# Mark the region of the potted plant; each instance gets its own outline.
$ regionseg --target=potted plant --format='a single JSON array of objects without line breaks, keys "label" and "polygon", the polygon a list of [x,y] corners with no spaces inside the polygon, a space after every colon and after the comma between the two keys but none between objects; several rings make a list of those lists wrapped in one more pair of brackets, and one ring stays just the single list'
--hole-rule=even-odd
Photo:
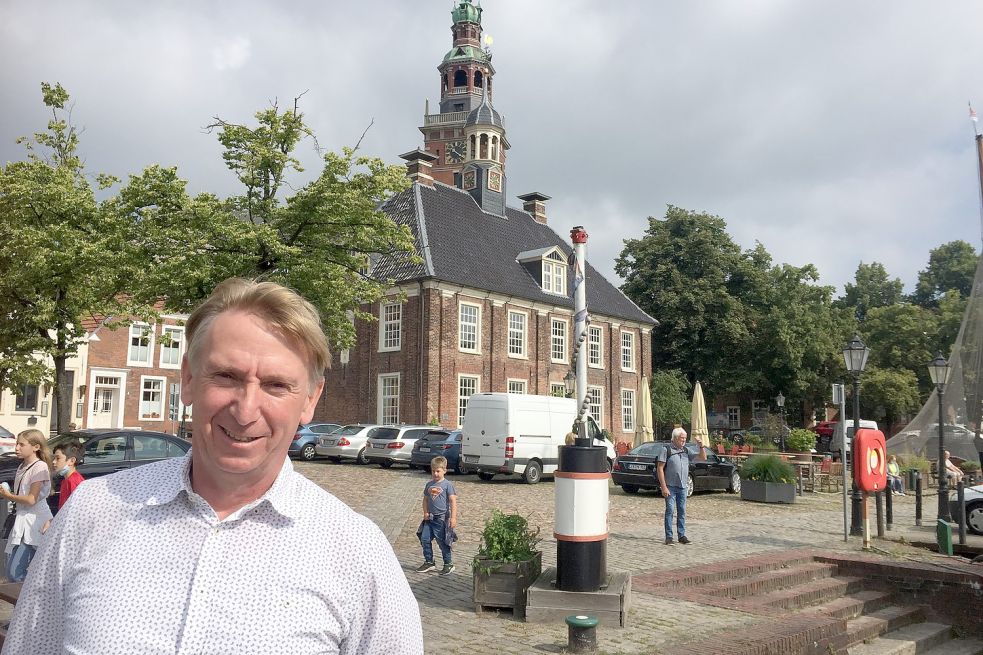
[{"label": "potted plant", "polygon": [[539,528],[531,529],[525,517],[517,514],[504,514],[496,509],[484,526],[478,551],[472,563],[473,575],[473,600],[476,612],[480,612],[485,606],[511,608],[516,618],[525,618],[526,592],[539,576],[542,568],[542,553],[537,547],[539,540]]},{"label": "potted plant", "polygon": [[803,455],[797,461],[811,462],[812,458],[811,453],[815,446],[816,440],[816,434],[809,430],[798,428],[790,431],[786,439],[786,445],[789,451],[795,453],[799,453]]},{"label": "potted plant", "polygon": [[742,500],[771,503],[793,503],[795,498],[794,471],[793,467],[777,455],[769,454],[751,456],[740,469]]},{"label": "potted plant", "polygon": [[966,475],[966,482],[970,483],[976,480],[977,474],[980,470],[980,466],[979,463],[971,460],[967,460],[960,464],[959,467]]}]

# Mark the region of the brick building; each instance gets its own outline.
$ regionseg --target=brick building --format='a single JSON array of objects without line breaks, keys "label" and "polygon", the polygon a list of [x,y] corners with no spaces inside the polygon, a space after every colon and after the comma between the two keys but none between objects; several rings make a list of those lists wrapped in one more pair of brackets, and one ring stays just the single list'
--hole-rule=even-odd
[{"label": "brick building", "polygon": [[[164,314],[157,324],[136,323],[113,330],[106,326],[113,318],[86,326],[89,334],[87,365],[84,381],[79,389],[82,399],[80,427],[95,428],[139,428],[178,434],[185,407],[180,400],[180,366],[184,351],[184,322],[188,316]],[[190,406],[185,415],[190,418]]]},{"label": "brick building", "polygon": [[[403,256],[386,256],[372,260],[372,275],[396,281],[384,301],[363,308],[379,320],[358,322],[356,347],[337,354],[315,418],[337,422],[436,423],[449,427],[460,425],[469,395],[487,391],[563,395],[563,379],[573,365],[573,309],[569,237],[561,237],[547,222],[545,194],[523,194],[523,209],[507,207],[504,151],[509,147],[501,114],[492,107],[490,53],[479,49],[481,8],[463,0],[452,10],[454,46],[440,64],[441,113],[424,117],[424,149],[404,153],[413,187],[389,200],[382,208],[393,220],[409,227],[415,238],[418,264]],[[591,413],[615,440],[629,440],[633,434],[642,376],[651,374],[651,329],[656,322],[587,264],[586,281],[591,322],[585,344]]]}]

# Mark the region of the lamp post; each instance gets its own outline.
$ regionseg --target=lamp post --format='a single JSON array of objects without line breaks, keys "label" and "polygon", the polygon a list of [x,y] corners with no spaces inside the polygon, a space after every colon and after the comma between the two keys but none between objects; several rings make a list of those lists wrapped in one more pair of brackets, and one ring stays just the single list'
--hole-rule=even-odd
[{"label": "lamp post", "polygon": [[[866,365],[869,356],[870,350],[857,335],[842,349],[847,370],[853,375],[853,414],[854,432],[851,438],[851,453],[856,434],[860,427],[860,407],[859,398],[860,376]],[[862,535],[861,507],[862,497],[854,474],[853,478],[851,498],[851,535]],[[851,461],[852,470],[855,474],[857,463],[857,458],[852,456]],[[844,432],[846,427],[844,422]],[[843,456],[847,456],[844,451]]]},{"label": "lamp post", "polygon": [[573,398],[576,390],[576,375],[572,369],[564,376],[563,380],[567,398]]},{"label": "lamp post", "polygon": [[781,391],[775,399],[776,404],[780,411],[781,416],[780,435],[780,448],[782,453],[786,452],[785,421],[785,398]]},{"label": "lamp post", "polygon": [[944,412],[943,407],[944,391],[951,369],[940,351],[928,366],[931,380],[936,386],[939,410],[938,435],[938,519],[948,522],[952,521],[948,503],[948,473],[945,467],[944,448]]}]

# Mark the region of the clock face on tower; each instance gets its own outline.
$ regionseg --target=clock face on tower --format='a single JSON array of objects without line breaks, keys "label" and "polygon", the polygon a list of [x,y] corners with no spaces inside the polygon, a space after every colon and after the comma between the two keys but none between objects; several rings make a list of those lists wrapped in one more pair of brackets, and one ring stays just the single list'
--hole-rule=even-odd
[{"label": "clock face on tower", "polygon": [[447,144],[446,155],[446,161],[453,163],[459,163],[463,161],[466,153],[466,145],[464,141],[455,141]]}]

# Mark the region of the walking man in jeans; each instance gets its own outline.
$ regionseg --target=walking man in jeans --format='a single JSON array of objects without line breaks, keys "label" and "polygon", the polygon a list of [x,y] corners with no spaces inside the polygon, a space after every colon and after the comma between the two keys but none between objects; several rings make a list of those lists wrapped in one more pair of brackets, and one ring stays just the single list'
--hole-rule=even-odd
[{"label": "walking man in jeans", "polygon": [[[670,444],[660,454],[657,464],[657,474],[665,501],[665,514],[664,521],[666,540],[666,546],[674,543],[672,530],[673,516],[676,515],[676,530],[679,543],[684,544],[691,543],[685,534],[685,511],[687,480],[689,473],[689,463],[692,456],[685,447],[687,433],[681,426],[673,430]],[[701,445],[697,444],[696,460],[706,461],[706,455]]]}]

